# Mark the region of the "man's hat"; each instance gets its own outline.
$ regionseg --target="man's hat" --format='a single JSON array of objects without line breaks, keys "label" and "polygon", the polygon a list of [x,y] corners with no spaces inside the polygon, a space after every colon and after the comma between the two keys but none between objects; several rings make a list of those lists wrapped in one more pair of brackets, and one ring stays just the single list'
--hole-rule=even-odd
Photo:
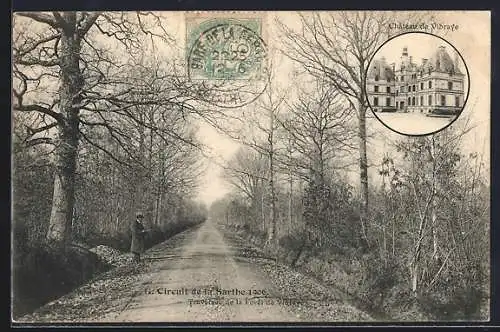
[{"label": "man's hat", "polygon": [[136,212],[136,217],[144,217],[143,213],[141,211],[137,211],[139,212]]}]

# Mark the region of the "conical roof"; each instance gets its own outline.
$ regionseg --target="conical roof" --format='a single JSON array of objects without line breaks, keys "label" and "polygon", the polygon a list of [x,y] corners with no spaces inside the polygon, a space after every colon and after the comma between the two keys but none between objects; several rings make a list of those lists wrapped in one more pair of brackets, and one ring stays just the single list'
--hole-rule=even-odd
[{"label": "conical roof", "polygon": [[378,78],[380,80],[385,80],[390,81],[394,80],[395,75],[391,67],[386,63],[385,58],[381,58],[383,59],[374,59],[372,62],[368,72],[368,78],[370,79],[374,79]]},{"label": "conical roof", "polygon": [[449,72],[457,73],[461,73],[460,69],[456,66],[454,62],[446,50],[444,46],[440,46],[434,53],[427,63],[424,69],[428,69],[430,66],[434,70],[438,72],[451,73]]}]

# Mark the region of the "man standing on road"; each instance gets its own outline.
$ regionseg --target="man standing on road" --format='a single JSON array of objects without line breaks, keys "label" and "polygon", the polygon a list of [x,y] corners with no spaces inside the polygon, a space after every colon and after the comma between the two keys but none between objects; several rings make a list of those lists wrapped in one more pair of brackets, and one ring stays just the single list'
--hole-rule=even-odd
[{"label": "man standing on road", "polygon": [[140,260],[140,254],[144,252],[144,236],[146,231],[144,226],[143,221],[144,216],[142,212],[137,212],[135,221],[131,225],[131,232],[132,236],[131,247],[131,251],[134,256],[134,262],[139,264]]}]

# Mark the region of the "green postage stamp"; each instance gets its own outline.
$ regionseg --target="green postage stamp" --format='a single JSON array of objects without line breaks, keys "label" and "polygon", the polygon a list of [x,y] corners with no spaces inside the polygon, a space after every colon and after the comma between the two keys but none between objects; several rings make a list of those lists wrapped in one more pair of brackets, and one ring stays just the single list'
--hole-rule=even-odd
[{"label": "green postage stamp", "polygon": [[210,92],[206,98],[206,102],[222,107],[240,107],[253,101],[263,92],[266,86],[268,69],[267,64],[267,50],[263,35],[263,15],[250,14],[229,15],[220,13],[212,13],[208,15],[194,13],[186,16],[186,60],[189,79],[211,86]]}]

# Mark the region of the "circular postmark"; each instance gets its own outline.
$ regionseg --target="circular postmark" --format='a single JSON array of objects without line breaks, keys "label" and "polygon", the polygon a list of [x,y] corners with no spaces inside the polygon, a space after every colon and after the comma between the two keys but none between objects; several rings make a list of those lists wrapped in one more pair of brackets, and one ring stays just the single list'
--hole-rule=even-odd
[{"label": "circular postmark", "polygon": [[202,101],[221,107],[234,108],[246,105],[254,101],[266,89],[268,73],[266,45],[260,36],[253,30],[241,24],[230,22],[215,25],[202,32],[194,42],[188,54],[188,75],[191,80],[202,82],[203,88]]},{"label": "circular postmark", "polygon": [[376,118],[386,127],[399,134],[410,136],[422,136],[434,134],[450,126],[461,114],[466,104],[470,89],[470,79],[468,69],[462,56],[452,44],[443,38],[427,32],[407,32],[394,36],[380,46],[371,59],[367,69],[365,87],[367,104]]}]

